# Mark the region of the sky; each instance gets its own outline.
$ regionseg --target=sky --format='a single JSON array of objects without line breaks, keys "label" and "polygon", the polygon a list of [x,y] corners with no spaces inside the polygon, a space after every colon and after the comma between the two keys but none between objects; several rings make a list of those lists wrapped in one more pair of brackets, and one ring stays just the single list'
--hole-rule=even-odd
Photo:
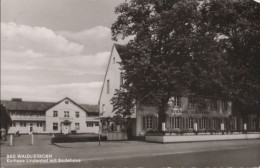
[{"label": "sky", "polygon": [[[114,12],[114,8],[126,0],[1,0],[1,100],[11,100],[11,98],[21,98],[26,101],[41,101],[56,102],[66,97],[69,97],[78,103],[89,104],[97,104],[110,54],[114,41],[111,40],[111,32],[110,27],[117,17]],[[120,41],[116,43],[124,43]]]}]

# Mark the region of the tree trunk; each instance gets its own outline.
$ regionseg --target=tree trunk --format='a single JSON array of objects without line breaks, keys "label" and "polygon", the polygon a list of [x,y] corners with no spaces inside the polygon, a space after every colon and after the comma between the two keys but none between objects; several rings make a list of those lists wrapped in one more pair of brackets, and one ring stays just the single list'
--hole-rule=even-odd
[{"label": "tree trunk", "polygon": [[165,112],[167,105],[167,101],[164,99],[161,100],[161,106],[160,104],[159,109],[158,118],[159,116],[158,121],[158,127],[159,131],[162,131],[162,123],[165,123],[166,121],[166,116]]}]

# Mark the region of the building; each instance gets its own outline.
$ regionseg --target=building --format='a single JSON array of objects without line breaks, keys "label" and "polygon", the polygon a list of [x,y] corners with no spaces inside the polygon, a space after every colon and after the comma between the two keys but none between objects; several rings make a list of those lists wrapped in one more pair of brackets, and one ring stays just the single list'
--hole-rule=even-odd
[{"label": "building", "polygon": [[[199,108],[192,97],[175,96],[170,99],[166,112],[165,131],[172,132],[193,132],[194,130],[200,132],[217,132],[225,130],[232,131],[244,131],[242,130],[253,128],[252,126],[245,128],[244,123],[251,125],[251,122],[247,122],[238,115],[232,115],[233,107],[231,101],[220,98],[203,98],[206,104],[204,108]],[[119,63],[123,60],[122,56],[124,52],[127,52],[124,46],[115,44],[112,49],[106,72],[99,100],[99,109],[103,118],[113,118],[113,107],[110,101],[114,95],[115,89],[119,89],[123,81],[122,74]],[[155,106],[147,106],[136,101],[135,113],[132,117],[134,120],[134,125],[130,126],[135,130],[133,132],[134,136],[143,136],[146,132],[158,130],[158,114],[159,108]],[[111,119],[109,123],[110,124],[102,125],[103,128],[115,124]],[[115,131],[120,131],[120,129],[115,129]],[[123,126],[115,126],[119,128]]]},{"label": "building", "polygon": [[[124,47],[120,45],[115,44],[112,48],[111,54],[109,60],[104,80],[99,99],[99,104],[98,102],[99,110],[101,115],[102,129],[103,132],[112,132],[114,131],[119,132],[124,131],[125,133],[126,129],[127,122],[126,120],[122,120],[116,121],[112,119],[114,115],[113,110],[113,106],[110,101],[111,99],[114,95],[115,89],[118,89],[123,82],[122,72],[120,69],[120,64],[121,60],[120,53],[124,51]],[[135,134],[135,120],[136,117],[134,113],[131,117],[132,119],[130,124],[133,129],[132,130],[132,134]]]},{"label": "building", "polygon": [[60,133],[67,134],[72,132],[81,133],[98,133],[99,129],[99,114],[98,109],[96,105],[86,105],[82,104],[80,105],[75,102],[67,97],[55,103],[51,102],[36,102],[22,101],[22,99],[12,99],[11,101],[5,100],[0,101],[8,110],[13,121],[9,131],[9,133],[15,133],[18,131],[25,134],[33,132],[36,133]]}]

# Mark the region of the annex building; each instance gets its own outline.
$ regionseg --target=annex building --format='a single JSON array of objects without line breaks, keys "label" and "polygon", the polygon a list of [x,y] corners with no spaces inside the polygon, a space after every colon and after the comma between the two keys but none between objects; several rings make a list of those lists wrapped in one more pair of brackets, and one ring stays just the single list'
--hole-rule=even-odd
[{"label": "annex building", "polygon": [[95,105],[78,104],[69,98],[68,97],[63,99],[58,102],[39,102],[23,101],[19,98],[15,98],[11,100],[1,100],[1,104],[9,111],[12,122],[11,127],[10,125],[9,133],[15,133],[18,131],[23,134],[32,133],[60,133],[67,134],[72,132],[77,133],[98,133],[99,129],[99,116],[98,107]]},{"label": "annex building", "polygon": [[[205,98],[206,105],[203,109],[199,109],[193,97],[185,97],[176,95],[170,99],[166,112],[166,119],[165,128],[166,132],[174,132],[178,133],[198,131],[199,132],[219,132],[223,130],[228,131],[241,131],[245,130],[252,131],[260,130],[260,117],[256,115],[250,115],[243,118],[238,114],[234,112],[232,103],[230,100],[218,98]],[[124,80],[122,77],[122,71],[119,64],[123,58],[122,56],[124,52],[127,52],[124,46],[115,44],[112,49],[106,72],[99,100],[99,109],[102,116],[101,120],[106,121],[101,123],[103,131],[111,130],[114,131],[124,131],[125,127],[122,123],[112,120],[114,115],[113,110],[113,106],[110,100],[114,95],[115,89],[119,89]],[[137,101],[135,108],[135,113],[131,117],[133,120],[131,127],[133,129],[132,134],[135,136],[142,136],[149,132],[157,130],[158,126],[158,114],[159,108],[155,106],[147,106]],[[109,128],[113,125],[113,129]]]}]

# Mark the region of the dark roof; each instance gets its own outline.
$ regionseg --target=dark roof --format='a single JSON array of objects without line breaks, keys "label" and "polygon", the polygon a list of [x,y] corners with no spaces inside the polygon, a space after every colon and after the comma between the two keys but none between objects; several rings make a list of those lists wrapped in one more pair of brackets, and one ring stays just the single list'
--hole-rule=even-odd
[{"label": "dark roof", "polygon": [[56,103],[48,102],[40,102],[24,101],[15,101],[5,100],[1,100],[1,104],[4,104],[9,111],[15,110],[24,111],[44,111],[48,108],[55,104]]},{"label": "dark roof", "polygon": [[85,104],[81,104],[79,105],[87,111],[90,112],[94,112],[99,113],[99,109],[98,105],[89,105]]},{"label": "dark roof", "polygon": [[[14,110],[23,111],[45,111],[50,108],[57,104],[58,103],[48,102],[42,102],[24,101],[17,101],[5,100],[1,100],[1,104],[5,105],[6,108],[10,111]],[[81,107],[87,112],[94,112],[98,113],[99,112],[98,107],[98,105],[94,105],[80,104],[80,108]]]},{"label": "dark roof", "polygon": [[118,51],[119,55],[126,52],[127,50],[125,45],[118,44],[114,44],[117,51]]},{"label": "dark roof", "polygon": [[127,49],[125,45],[118,44],[114,44],[115,47],[121,59],[123,60],[126,55],[127,51]]}]

